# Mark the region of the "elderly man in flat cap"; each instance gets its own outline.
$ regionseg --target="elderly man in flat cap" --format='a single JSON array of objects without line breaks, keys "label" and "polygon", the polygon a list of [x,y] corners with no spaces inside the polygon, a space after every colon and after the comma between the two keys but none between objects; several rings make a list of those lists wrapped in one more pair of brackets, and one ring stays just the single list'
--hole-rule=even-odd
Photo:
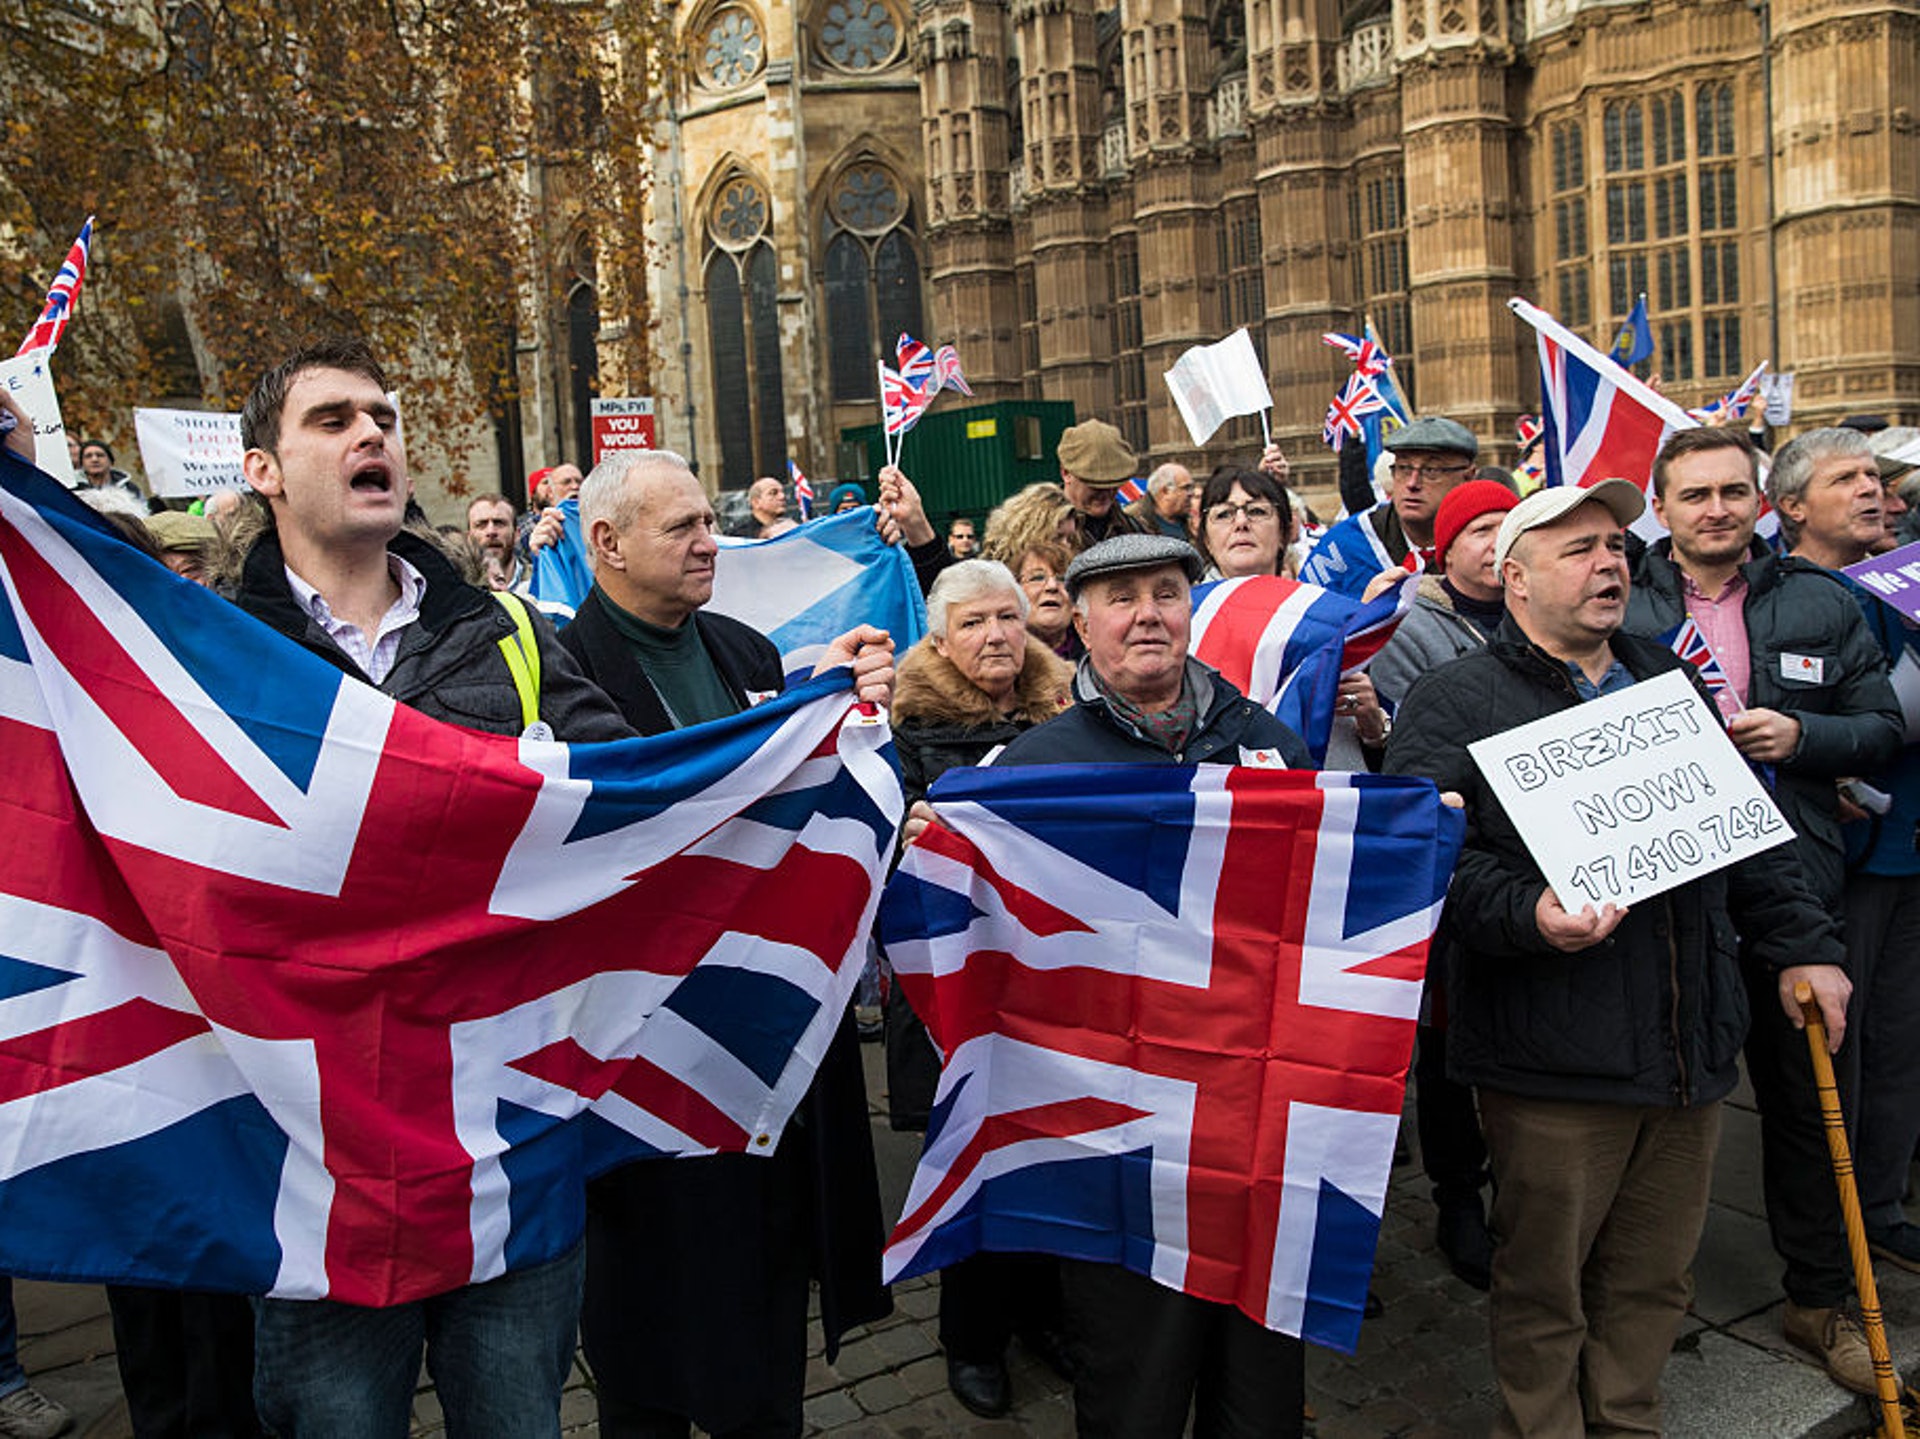
[{"label": "elderly man in flat cap", "polygon": [[[1292,730],[1188,653],[1192,612],[1190,588],[1203,571],[1199,554],[1185,541],[1159,535],[1125,534],[1094,545],[1071,562],[1065,578],[1086,652],[1075,675],[1072,707],[1012,740],[994,763],[1019,765],[1073,763],[1233,764],[1298,769],[1314,767],[1304,744]],[[1197,1299],[1115,1264],[1062,1259],[1061,1274],[1068,1330],[1075,1347],[1075,1402],[1078,1433],[1084,1438],[1179,1439],[1193,1414],[1196,1433],[1278,1439],[1303,1433],[1304,1351],[1300,1340],[1267,1329],[1234,1307]],[[909,843],[935,816],[925,801],[915,804],[905,831]]]},{"label": "elderly man in flat cap", "polygon": [[1388,567],[1404,565],[1413,550],[1430,551],[1434,541],[1434,523],[1441,500],[1458,484],[1474,476],[1478,447],[1472,432],[1453,420],[1430,416],[1416,421],[1391,435],[1391,489],[1389,499],[1371,509],[1351,515],[1328,530],[1301,568],[1299,579],[1358,598],[1375,575]]},{"label": "elderly man in flat cap", "polygon": [[1060,465],[1062,486],[1073,507],[1074,550],[1084,549],[1114,536],[1147,531],[1148,523],[1127,513],[1118,502],[1118,486],[1137,475],[1140,467],[1136,454],[1116,427],[1094,418],[1064,430],[1056,450]]}]

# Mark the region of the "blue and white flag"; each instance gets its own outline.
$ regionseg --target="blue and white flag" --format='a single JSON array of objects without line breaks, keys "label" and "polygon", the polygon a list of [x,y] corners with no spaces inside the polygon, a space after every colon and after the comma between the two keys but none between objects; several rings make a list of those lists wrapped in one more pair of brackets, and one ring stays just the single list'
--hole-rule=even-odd
[{"label": "blue and white flag", "polygon": [[867,506],[824,517],[767,540],[721,538],[711,610],[744,623],[769,638],[782,655],[788,680],[811,673],[829,643],[836,637],[864,623],[887,630],[900,654],[927,633],[925,600],[904,547],[886,544],[877,533],[873,506]]},{"label": "blue and white flag", "polygon": [[562,533],[557,539],[534,554],[528,594],[557,625],[565,625],[592,587],[593,575],[580,519],[578,497],[573,496],[559,502],[558,509],[563,518]]}]

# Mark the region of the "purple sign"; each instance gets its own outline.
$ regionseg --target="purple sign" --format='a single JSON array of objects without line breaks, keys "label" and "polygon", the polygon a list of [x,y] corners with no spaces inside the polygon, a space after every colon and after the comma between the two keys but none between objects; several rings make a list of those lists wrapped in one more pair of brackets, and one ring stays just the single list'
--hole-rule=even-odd
[{"label": "purple sign", "polygon": [[1912,620],[1920,621],[1920,542],[1915,542],[1844,568],[1843,573]]}]

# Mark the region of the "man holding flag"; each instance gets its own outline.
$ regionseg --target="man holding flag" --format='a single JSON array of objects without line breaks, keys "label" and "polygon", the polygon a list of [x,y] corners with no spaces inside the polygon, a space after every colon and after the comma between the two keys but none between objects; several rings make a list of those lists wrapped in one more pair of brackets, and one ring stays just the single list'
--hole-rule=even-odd
[{"label": "man holding flag", "polygon": [[[1772,772],[1776,800],[1798,837],[1793,844],[1814,896],[1832,914],[1841,914],[1846,880],[1836,780],[1877,772],[1898,754],[1902,725],[1882,652],[1840,575],[1754,541],[1760,503],[1756,456],[1741,431],[1704,427],[1676,431],[1662,446],[1652,472],[1655,514],[1670,531],[1639,558],[1625,630],[1664,641],[1691,618],[1727,682],[1713,691],[1734,742],[1749,761]],[[1765,1192],[1772,1239],[1784,1262],[1786,1338],[1815,1355],[1837,1382],[1859,1393],[1875,1392],[1865,1340],[1846,1310],[1854,1288],[1836,1190],[1825,1167],[1826,1143],[1807,1046],[1771,998],[1771,979],[1747,968],[1753,1021],[1745,1055],[1761,1113]]]}]

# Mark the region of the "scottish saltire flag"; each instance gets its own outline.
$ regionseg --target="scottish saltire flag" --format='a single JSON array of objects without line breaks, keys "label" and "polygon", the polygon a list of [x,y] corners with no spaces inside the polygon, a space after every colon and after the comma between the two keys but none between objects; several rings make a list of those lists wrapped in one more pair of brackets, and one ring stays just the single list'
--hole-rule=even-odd
[{"label": "scottish saltire flag", "polygon": [[94,217],[89,215],[49,289],[41,315],[30,328],[16,353],[22,354],[41,349],[51,350],[58,345],[71,318],[73,309],[84,280],[89,256]]},{"label": "scottish saltire flag", "polygon": [[787,465],[797,504],[800,511],[802,522],[812,519],[812,509],[815,493],[806,475],[795,462],[789,459]]},{"label": "scottish saltire flag", "polygon": [[528,596],[558,625],[563,625],[572,618],[574,611],[592,588],[593,574],[580,516],[577,494],[558,503],[563,522],[561,536],[533,554]]},{"label": "scottish saltire flag", "polygon": [[1191,653],[1259,704],[1265,706],[1303,738],[1317,763],[1325,763],[1340,680],[1363,671],[1388,641],[1412,605],[1416,586],[1407,582],[1367,603],[1320,587],[1277,576],[1251,576],[1203,584],[1194,589]]},{"label": "scottish saltire flag", "polygon": [[732,719],[657,738],[588,746],[492,736],[439,723],[358,681],[126,545],[49,479],[7,456],[0,464],[0,996],[0,1271],[61,1280],[110,1280],[388,1305],[441,1292],[564,1253],[582,1233],[584,1176],[624,1158],[728,1150],[769,1153],[806,1088],[856,982],[901,803],[884,726],[857,713],[844,670]]},{"label": "scottish saltire flag", "polygon": [[1464,826],[1424,780],[1216,766],[1022,767],[950,770],[931,791],[941,819],[907,850],[880,910],[880,937],[901,984],[946,1059],[922,1157],[886,1257],[889,1281],[938,1269],[980,1250],[1045,1252],[1122,1265],[1176,1290],[1238,1308],[1266,1326],[1351,1352],[1357,1341],[1391,1164],[1427,955]]},{"label": "scottish saltire flag", "polygon": [[974,394],[965,378],[956,349],[951,343],[942,345],[934,352],[936,380],[942,388],[949,388],[970,397]]},{"label": "scottish saltire flag", "polygon": [[1735,713],[1743,708],[1728,676],[1720,664],[1715,653],[1693,617],[1689,614],[1678,625],[1659,636],[1660,641],[1682,659],[1693,665],[1717,703],[1724,703],[1723,697],[1730,699]]},{"label": "scottish saltire flag", "polygon": [[1545,433],[1542,447],[1547,484],[1591,484],[1603,478],[1622,477],[1642,487],[1648,496],[1649,510],[1632,528],[1651,538],[1665,532],[1651,513],[1651,479],[1654,459],[1669,432],[1698,424],[1685,411],[1560,324],[1547,313],[1516,297],[1508,302],[1517,316],[1535,328],[1539,347]]},{"label": "scottish saltire flag", "polygon": [[810,674],[830,641],[863,623],[887,630],[901,654],[927,632],[925,601],[904,547],[886,545],[876,530],[873,506],[824,517],[765,541],[721,537],[711,609],[739,620],[766,635],[781,652],[789,683]]},{"label": "scottish saltire flag", "polygon": [[1647,304],[1647,296],[1642,292],[1629,316],[1616,334],[1609,356],[1617,365],[1628,367],[1650,358],[1654,349]]}]

